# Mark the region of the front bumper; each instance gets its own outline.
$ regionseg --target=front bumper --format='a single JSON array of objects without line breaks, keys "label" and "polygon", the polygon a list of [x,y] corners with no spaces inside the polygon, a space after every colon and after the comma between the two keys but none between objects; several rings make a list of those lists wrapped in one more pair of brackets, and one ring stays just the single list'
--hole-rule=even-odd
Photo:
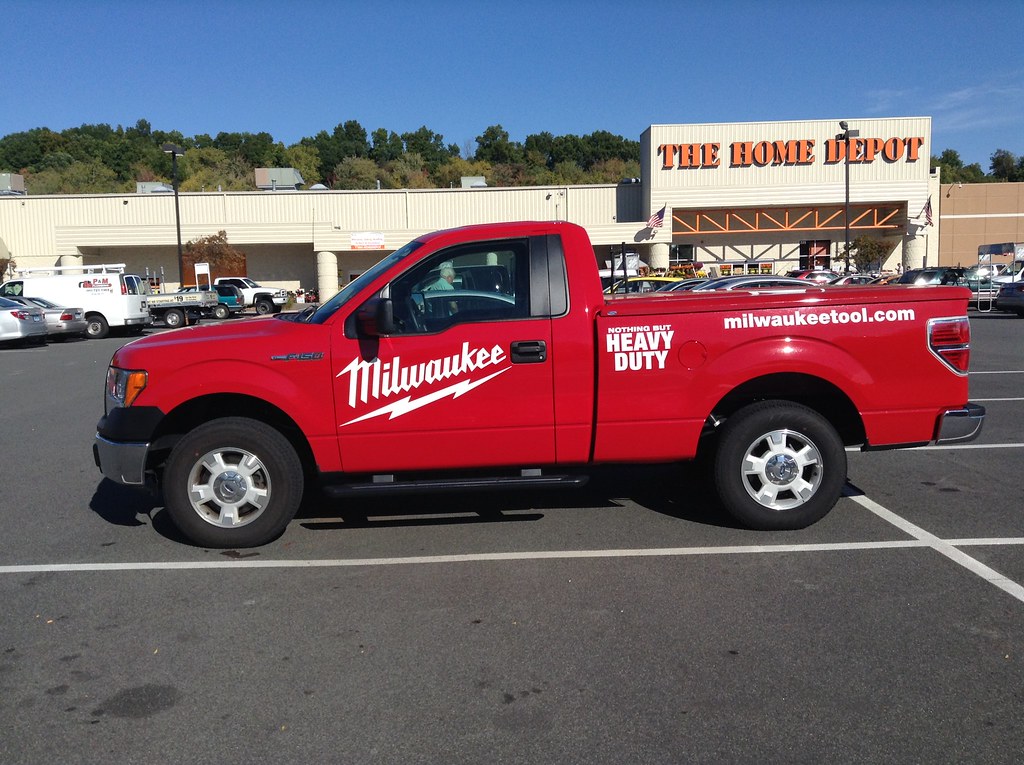
[{"label": "front bumper", "polygon": [[107,439],[97,433],[93,446],[94,460],[101,473],[106,477],[118,483],[130,485],[142,485],[145,481],[145,465],[150,444],[145,442],[116,442]]},{"label": "front bumper", "polygon": [[972,403],[967,403],[964,407],[947,410],[940,416],[937,431],[936,444],[958,443],[973,440],[980,434],[986,413],[985,407]]}]

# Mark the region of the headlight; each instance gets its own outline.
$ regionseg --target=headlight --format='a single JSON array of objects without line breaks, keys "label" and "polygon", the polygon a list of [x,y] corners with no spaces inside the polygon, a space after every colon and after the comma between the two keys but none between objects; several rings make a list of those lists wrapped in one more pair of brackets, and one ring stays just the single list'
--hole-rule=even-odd
[{"label": "headlight", "polygon": [[146,386],[148,378],[147,372],[140,370],[126,370],[111,366],[108,369],[106,381],[106,392],[108,400],[115,405],[121,407],[129,407]]}]

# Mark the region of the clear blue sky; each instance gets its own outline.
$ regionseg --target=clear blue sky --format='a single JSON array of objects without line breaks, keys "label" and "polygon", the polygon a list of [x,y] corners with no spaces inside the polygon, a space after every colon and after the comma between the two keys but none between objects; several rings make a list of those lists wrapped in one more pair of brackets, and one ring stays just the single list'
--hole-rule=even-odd
[{"label": "clear blue sky", "polygon": [[988,172],[990,153],[1000,148],[1024,155],[1024,57],[1021,53],[1023,0],[831,2],[691,2],[631,0],[392,1],[214,0],[161,3],[112,0],[3,0],[0,5],[5,50],[0,70],[0,136],[43,126],[57,131],[87,123],[133,126],[141,117],[160,130],[178,130],[187,135],[266,131],[287,145],[348,120],[356,120],[369,132],[381,127],[401,133],[425,126],[466,151],[487,126],[501,124],[516,142],[538,132],[584,135],[601,129],[636,140],[650,124],[832,119],[920,116],[933,117],[933,155],[950,147]]}]

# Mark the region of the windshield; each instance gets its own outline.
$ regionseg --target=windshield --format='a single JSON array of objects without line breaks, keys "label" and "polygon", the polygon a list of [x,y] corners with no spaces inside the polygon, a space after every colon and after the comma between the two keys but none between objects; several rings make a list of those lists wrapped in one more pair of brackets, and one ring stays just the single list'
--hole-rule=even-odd
[{"label": "windshield", "polygon": [[412,241],[383,259],[345,286],[328,301],[318,308],[306,319],[307,323],[316,324],[322,324],[381,274],[407,257],[423,244],[418,241]]}]

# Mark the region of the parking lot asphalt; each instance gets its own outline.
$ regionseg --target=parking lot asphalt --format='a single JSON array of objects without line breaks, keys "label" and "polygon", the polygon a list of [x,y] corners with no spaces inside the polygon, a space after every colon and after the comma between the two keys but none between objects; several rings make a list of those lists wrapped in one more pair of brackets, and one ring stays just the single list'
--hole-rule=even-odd
[{"label": "parking lot asphalt", "polygon": [[382,501],[311,502],[279,540],[255,550],[213,552],[181,541],[150,495],[102,481],[90,454],[107,362],[123,338],[0,351],[5,428],[0,468],[4,544],[0,548],[0,763],[311,762],[363,763],[1018,762],[1024,747],[1024,499],[1019,478],[1024,447],[1024,322],[1011,315],[973,313],[971,398],[989,409],[982,437],[959,447],[851,454],[846,495],[826,519],[801,532],[765,533],[736,528],[717,508],[695,466],[604,470],[582,491],[457,495]]}]

